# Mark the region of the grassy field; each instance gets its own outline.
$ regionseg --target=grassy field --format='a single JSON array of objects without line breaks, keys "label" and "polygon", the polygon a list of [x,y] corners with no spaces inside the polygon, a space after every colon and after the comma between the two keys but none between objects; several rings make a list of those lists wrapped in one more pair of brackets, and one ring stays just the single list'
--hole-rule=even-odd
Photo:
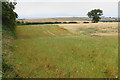
[{"label": "grassy field", "polygon": [[[17,32],[18,38],[15,42],[14,47],[15,48],[14,52],[13,57],[16,60],[12,61],[12,62],[16,69],[19,76],[20,77],[25,78],[29,77],[30,78],[113,78],[118,77],[118,50],[118,39],[116,35],[112,36],[97,36],[83,35],[74,31],[82,30],[79,28],[75,29],[77,30],[73,30],[63,27],[61,27],[57,25],[32,25],[26,26],[28,25],[24,26],[17,26]],[[94,30],[97,30],[92,28],[91,33],[96,31]],[[86,29],[81,29],[83,30],[87,32]],[[106,28],[110,26],[108,25],[107,24]]]}]

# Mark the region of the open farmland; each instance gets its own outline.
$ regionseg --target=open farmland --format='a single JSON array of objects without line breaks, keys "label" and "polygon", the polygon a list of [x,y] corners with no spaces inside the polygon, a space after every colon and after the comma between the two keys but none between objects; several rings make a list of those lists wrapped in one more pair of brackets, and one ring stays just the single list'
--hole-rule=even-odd
[{"label": "open farmland", "polygon": [[[13,55],[14,61],[11,61],[15,67],[18,73],[19,77],[25,78],[29,77],[30,78],[114,78],[118,77],[118,38],[116,34],[117,32],[117,24],[115,23],[94,23],[86,24],[80,23],[82,24],[70,24],[50,25],[27,25],[17,26],[17,34],[18,38],[15,43],[14,46],[15,50]],[[105,35],[106,34],[111,34],[109,33],[114,34],[116,35]],[[96,35],[100,35],[98,36],[92,36],[93,34]],[[105,36],[103,36],[104,33]],[[101,32],[104,31],[106,32]]]},{"label": "open farmland", "polygon": [[96,24],[92,23],[88,23],[84,24],[86,23],[72,24],[55,24],[58,25],[63,28],[67,29],[75,33],[83,35],[89,35],[93,36],[91,35],[102,36],[115,36],[116,35],[117,37],[118,33],[118,22],[100,22]]}]

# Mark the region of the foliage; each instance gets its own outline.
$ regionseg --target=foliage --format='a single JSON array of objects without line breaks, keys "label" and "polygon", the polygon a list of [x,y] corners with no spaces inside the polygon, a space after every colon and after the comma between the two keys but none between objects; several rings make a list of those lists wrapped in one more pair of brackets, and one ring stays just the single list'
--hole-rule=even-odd
[{"label": "foliage", "polygon": [[[17,3],[16,2],[12,2],[6,1],[8,2],[2,2],[2,24],[6,26],[2,27],[5,29],[8,28],[12,31],[16,30],[15,29],[16,21],[16,19],[18,16],[16,12],[14,12],[15,6]],[[6,27],[7,28],[5,28],[5,27]]]},{"label": "foliage", "polygon": [[68,22],[71,23],[78,23],[76,22]]},{"label": "foliage", "polygon": [[78,23],[76,22],[56,22],[58,21],[54,22],[27,22],[21,21],[17,21],[17,25],[32,25],[45,24],[67,24]]},{"label": "foliage", "polygon": [[15,70],[13,65],[11,65],[11,60],[12,62],[11,58],[13,50],[13,46],[12,44],[14,40],[15,36],[16,38],[15,29],[16,23],[16,19],[18,16],[16,12],[14,12],[15,6],[17,3],[15,2],[10,2],[7,0],[7,2],[2,2],[2,54],[3,52],[2,57],[3,60],[2,65],[2,73],[3,71],[2,76],[3,78],[12,77],[16,77],[18,76],[16,72],[16,70]]},{"label": "foliage", "polygon": [[103,15],[103,11],[99,9],[95,9],[89,12],[87,13],[89,14],[87,14],[89,18],[92,18],[92,22],[95,23],[99,22],[100,18],[101,20],[100,16]]},{"label": "foliage", "polygon": [[13,32],[8,29],[7,30],[3,29],[2,32],[3,36],[2,34],[2,76],[3,78],[7,78],[10,77],[8,78],[13,77],[17,77],[18,75],[14,67],[11,63],[12,60],[13,62],[13,59],[11,57],[13,53],[14,48],[13,45],[14,40],[14,36]]},{"label": "foliage", "polygon": [[67,24],[67,22],[63,22],[63,24]]},{"label": "foliage", "polygon": [[88,22],[82,22],[85,23],[90,23]]}]

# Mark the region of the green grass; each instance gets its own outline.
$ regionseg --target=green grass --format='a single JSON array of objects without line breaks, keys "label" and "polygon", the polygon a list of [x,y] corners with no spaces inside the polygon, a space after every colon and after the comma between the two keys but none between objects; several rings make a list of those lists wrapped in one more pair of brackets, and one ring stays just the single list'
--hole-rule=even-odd
[{"label": "green grass", "polygon": [[29,26],[18,26],[17,29],[18,38],[15,43],[15,50],[13,56],[14,60],[13,64],[19,74],[19,77],[28,78],[26,77],[33,78],[114,78],[118,76],[118,49],[117,36],[105,37],[95,37],[81,36],[77,36],[69,31],[58,26],[48,25],[31,25]]},{"label": "green grass", "polygon": [[[14,42],[16,37],[15,32],[9,30],[11,29],[7,28],[6,29],[4,28],[2,30],[2,61],[0,61],[1,62],[3,63],[1,63],[0,64],[2,64],[2,78],[6,78],[13,77],[19,76],[18,75],[13,65],[11,64],[13,64],[12,60],[13,60],[12,56],[13,54],[12,53],[14,49],[14,47],[13,42]],[[1,75],[1,70],[0,73]],[[2,26],[4,27],[4,25]]]}]

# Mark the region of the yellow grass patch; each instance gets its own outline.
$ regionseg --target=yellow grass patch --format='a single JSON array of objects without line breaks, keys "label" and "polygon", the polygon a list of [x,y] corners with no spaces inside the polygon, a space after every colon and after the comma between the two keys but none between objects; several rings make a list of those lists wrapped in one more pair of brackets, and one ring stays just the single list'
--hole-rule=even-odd
[{"label": "yellow grass patch", "polygon": [[[118,35],[117,33],[118,33],[118,23],[117,22],[99,22],[99,23],[86,23],[86,24],[85,23],[79,23],[79,24],[56,24],[56,25],[59,25],[60,27],[70,30],[71,31],[76,33],[77,32],[77,33],[81,33],[84,32],[83,30],[79,30],[79,28],[83,28],[86,29],[86,30],[90,28],[93,28],[93,29],[97,28],[98,29],[98,31],[94,32],[94,34],[97,34],[102,36],[109,36],[109,35],[113,35],[114,36],[114,35]],[[91,35],[93,34],[93,33]],[[78,30],[79,30],[79,31]],[[100,31],[100,32],[99,32]],[[98,34],[99,33],[99,34]]]}]

